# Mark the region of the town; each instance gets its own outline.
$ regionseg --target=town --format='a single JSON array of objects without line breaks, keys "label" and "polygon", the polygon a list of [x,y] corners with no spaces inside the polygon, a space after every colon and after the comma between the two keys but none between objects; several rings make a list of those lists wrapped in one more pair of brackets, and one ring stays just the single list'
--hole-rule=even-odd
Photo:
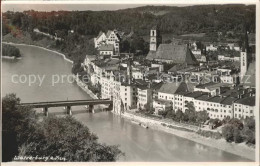
[{"label": "town", "polygon": [[[259,123],[257,118],[258,112],[256,70],[257,66],[256,33],[256,5],[240,4],[175,6],[151,5],[141,5],[134,6],[114,4],[77,4],[62,6],[55,4],[50,6],[40,5],[41,10],[32,5],[22,11],[10,4],[5,4],[2,27],[3,39],[3,96],[2,100],[3,132],[3,161],[150,161],[189,161],[208,161],[257,161],[256,127]],[[56,7],[50,11],[46,9],[50,7]],[[76,8],[67,9],[75,5]]]},{"label": "town", "polygon": [[[206,111],[210,119],[217,119],[222,120],[226,118],[231,118],[244,119],[255,116],[255,59],[254,54],[248,52],[248,48],[247,33],[245,33],[245,40],[241,48],[235,43],[230,43],[218,45],[207,43],[203,48],[201,43],[194,41],[185,42],[173,39],[173,43],[163,44],[159,31],[155,25],[150,32],[150,47],[149,52],[145,59],[136,59],[132,53],[120,53],[119,46],[121,35],[117,30],[108,30],[107,33],[100,32],[94,40],[95,47],[98,51],[98,55],[87,55],[82,65],[88,74],[92,86],[100,88],[99,98],[113,100],[113,112],[120,114],[127,112],[149,112],[154,115],[160,116],[172,110],[185,113],[191,104],[197,112],[202,111]],[[220,49],[222,54],[217,55],[217,60],[208,60],[209,53],[218,51]],[[230,55],[231,50],[236,55]],[[83,86],[88,89],[88,83]]]}]

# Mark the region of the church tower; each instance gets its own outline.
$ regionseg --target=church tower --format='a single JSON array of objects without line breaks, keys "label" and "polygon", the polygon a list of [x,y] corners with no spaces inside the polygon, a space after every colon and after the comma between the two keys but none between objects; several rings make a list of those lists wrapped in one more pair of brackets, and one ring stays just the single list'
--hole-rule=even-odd
[{"label": "church tower", "polygon": [[247,71],[248,63],[247,53],[246,50],[242,50],[240,53],[240,69],[241,81],[245,75]]},{"label": "church tower", "polygon": [[155,25],[151,30],[150,33],[150,51],[156,51],[159,45],[160,43],[161,45],[161,40],[160,33]]},{"label": "church tower", "polygon": [[240,69],[241,81],[245,75],[247,71],[249,58],[248,55],[248,42],[247,31],[246,31],[244,40],[240,54]]},{"label": "church tower", "polygon": [[127,76],[128,84],[130,85],[132,81],[132,60],[129,58],[127,65]]}]

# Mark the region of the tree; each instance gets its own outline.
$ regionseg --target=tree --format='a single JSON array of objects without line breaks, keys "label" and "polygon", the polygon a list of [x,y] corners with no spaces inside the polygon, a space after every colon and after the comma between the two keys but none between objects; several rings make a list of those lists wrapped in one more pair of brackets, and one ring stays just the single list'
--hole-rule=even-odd
[{"label": "tree", "polygon": [[[123,153],[119,150],[118,146],[110,146],[98,143],[98,137],[90,132],[88,128],[69,116],[63,117],[59,117],[52,116],[44,118],[42,121],[39,121],[33,109],[29,107],[24,107],[18,106],[20,99],[13,94],[9,94],[3,98],[3,113],[2,111],[3,119],[3,143],[3,161],[11,161],[15,155],[28,156],[51,156],[55,157],[58,156],[66,159],[66,161],[116,161]],[[39,159],[35,161],[45,161],[44,159]],[[49,157],[48,161],[52,161]]]},{"label": "tree", "polygon": [[39,142],[25,143],[23,147],[23,155],[42,156],[46,156],[50,155],[64,157],[68,161],[113,161],[117,160],[119,156],[123,154],[118,148],[118,146],[108,146],[104,144],[100,144],[97,142],[98,138],[97,136],[91,133],[87,127],[78,122],[72,117],[68,116],[62,118],[58,118],[53,116],[54,117],[45,118],[41,126],[39,126],[38,131],[35,135],[42,135],[42,140]]},{"label": "tree", "polygon": [[[241,121],[237,119],[231,119],[231,121],[230,119],[222,129],[222,133],[223,137],[227,140],[225,141],[239,143],[244,141],[243,132],[242,134],[243,125]],[[250,140],[250,138],[247,139]],[[248,132],[247,130],[246,132]]]},{"label": "tree", "polygon": [[3,161],[8,161],[12,160],[13,157],[18,154],[18,147],[25,141],[32,136],[30,132],[29,132],[32,128],[35,123],[36,125],[36,116],[34,111],[31,111],[31,108],[27,107],[18,107],[19,102],[20,104],[20,99],[15,96],[17,95],[13,94],[8,94],[3,98],[2,103],[2,119],[3,141]]},{"label": "tree", "polygon": [[184,113],[179,109],[178,109],[175,114],[175,120],[178,121],[182,121],[184,116]]},{"label": "tree", "polygon": [[1,45],[4,46],[1,48],[3,48],[2,52],[2,56],[17,57],[15,58],[20,57],[21,57],[21,54],[19,49],[14,46],[5,44]]},{"label": "tree", "polygon": [[248,145],[249,144],[255,144],[255,121],[253,117],[249,118],[248,117],[246,119],[245,118],[244,127],[242,131],[242,136]]},{"label": "tree", "polygon": [[194,104],[192,102],[188,102],[186,105],[187,109],[185,111],[185,117],[186,121],[192,122],[196,122],[197,117],[196,114]]},{"label": "tree", "polygon": [[206,110],[201,111],[197,112],[197,120],[201,125],[201,123],[205,123],[209,118],[208,114]]},{"label": "tree", "polygon": [[228,124],[229,125],[225,125],[222,129],[222,134],[224,138],[225,138],[227,142],[233,142],[234,138],[233,139],[234,135],[233,137],[234,127],[232,125]]},{"label": "tree", "polygon": [[168,118],[173,119],[175,118],[175,112],[172,108],[171,110],[168,110],[166,116],[164,117]]}]

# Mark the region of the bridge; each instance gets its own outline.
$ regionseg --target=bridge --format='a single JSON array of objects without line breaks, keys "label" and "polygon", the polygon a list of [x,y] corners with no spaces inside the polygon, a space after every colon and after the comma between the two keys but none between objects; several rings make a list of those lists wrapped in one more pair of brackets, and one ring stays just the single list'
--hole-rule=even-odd
[{"label": "bridge", "polygon": [[81,105],[88,106],[90,112],[93,112],[94,109],[94,105],[107,104],[109,105],[109,108],[112,108],[113,101],[109,99],[94,99],[90,100],[76,100],[58,101],[44,102],[26,103],[20,103],[19,106],[29,106],[33,108],[43,108],[43,111],[45,116],[48,116],[48,108],[53,107],[66,107],[66,112],[68,115],[72,115],[71,107],[74,106],[79,106]]}]

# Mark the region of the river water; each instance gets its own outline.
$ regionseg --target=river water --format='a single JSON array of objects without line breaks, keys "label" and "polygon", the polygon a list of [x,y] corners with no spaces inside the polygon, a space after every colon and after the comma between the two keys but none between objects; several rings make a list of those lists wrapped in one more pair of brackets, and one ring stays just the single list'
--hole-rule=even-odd
[{"label": "river water", "polygon": [[[120,149],[125,153],[125,156],[121,157],[119,161],[178,161],[180,162],[199,161],[203,162],[208,161],[221,161],[225,162],[232,161],[248,161],[247,159],[210,147],[199,144],[176,136],[171,134],[156,130],[150,129],[145,129],[138,125],[132,123],[128,120],[122,118],[109,112],[91,113],[87,113],[84,107],[72,107],[73,116],[78,120],[88,126],[93,133],[94,133],[99,137],[99,141],[111,145],[120,145]],[[55,53],[39,48],[28,46],[23,46],[19,45],[18,47],[22,54],[23,58],[18,60],[2,59],[2,86],[3,96],[8,93],[16,93],[18,97],[20,97],[22,102],[52,101],[72,99],[90,99],[89,95],[84,92],[74,83],[70,83],[70,76],[72,64],[64,60],[63,57]],[[59,115],[64,114],[63,108],[51,108],[50,114],[54,114]],[[36,82],[29,85],[29,75],[35,75],[38,77]],[[38,78],[42,78],[45,75],[41,86],[39,86],[41,82]],[[20,83],[17,83],[20,79]]]}]

